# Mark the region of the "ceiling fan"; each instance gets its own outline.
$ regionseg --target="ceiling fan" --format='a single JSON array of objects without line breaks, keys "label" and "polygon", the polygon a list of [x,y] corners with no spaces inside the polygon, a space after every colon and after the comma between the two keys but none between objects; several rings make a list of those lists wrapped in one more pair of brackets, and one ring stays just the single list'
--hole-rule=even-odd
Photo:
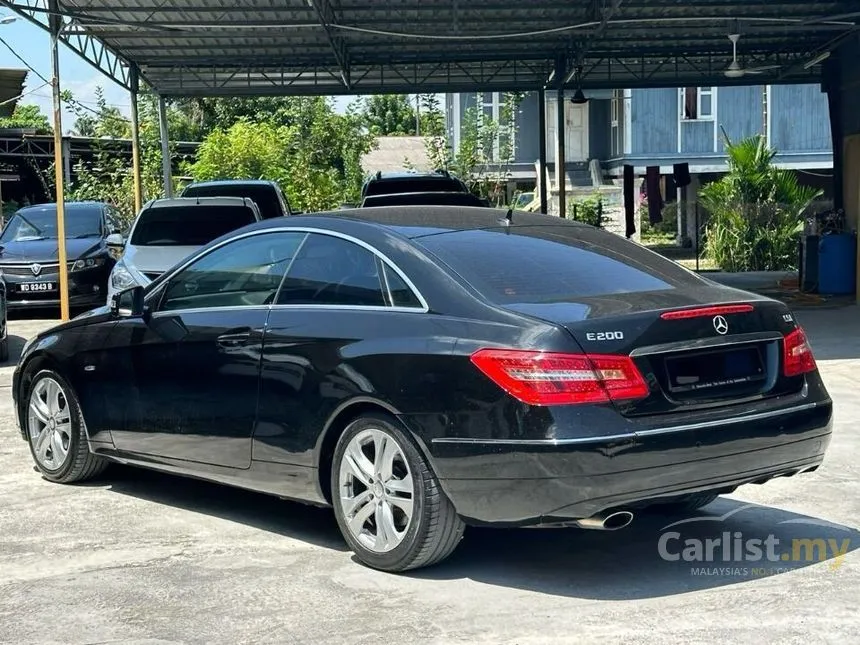
[{"label": "ceiling fan", "polygon": [[737,44],[741,34],[735,33],[727,36],[732,43],[733,51],[733,57],[731,62],[728,67],[724,70],[724,75],[728,78],[741,78],[748,74],[759,74],[770,70],[779,69],[781,65],[771,65],[749,68],[743,68],[737,60]]}]

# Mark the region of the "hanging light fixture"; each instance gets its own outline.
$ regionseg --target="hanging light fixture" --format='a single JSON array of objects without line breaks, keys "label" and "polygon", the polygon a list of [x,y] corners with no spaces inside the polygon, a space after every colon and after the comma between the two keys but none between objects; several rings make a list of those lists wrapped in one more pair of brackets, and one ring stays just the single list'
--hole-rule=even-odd
[{"label": "hanging light fixture", "polygon": [[571,100],[572,104],[581,105],[587,103],[589,99],[585,96],[581,86],[582,84],[582,67],[578,65],[575,69],[575,75],[577,86],[577,88]]}]

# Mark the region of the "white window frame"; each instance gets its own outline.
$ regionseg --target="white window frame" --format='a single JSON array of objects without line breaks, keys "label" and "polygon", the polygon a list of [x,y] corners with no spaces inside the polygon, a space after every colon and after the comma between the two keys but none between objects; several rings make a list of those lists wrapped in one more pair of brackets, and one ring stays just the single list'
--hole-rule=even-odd
[{"label": "white window frame", "polygon": [[[679,118],[681,122],[714,121],[716,117],[717,87],[708,86],[706,87],[696,87],[696,118],[689,118],[685,116],[686,96],[686,87],[679,88]],[[706,115],[702,115],[702,99],[704,95],[710,97],[710,113]]]},{"label": "white window frame", "polygon": [[[479,124],[481,116],[485,114],[485,108],[490,108],[493,122],[500,125],[500,118],[504,103],[504,93],[500,92],[491,92],[491,98],[490,102],[484,102],[484,96],[485,92],[480,92],[476,94],[476,103],[478,114]],[[499,163],[501,136],[499,131],[494,142],[490,162],[495,163]],[[516,135],[510,145],[512,158],[516,156]],[[516,120],[516,113],[512,116]]]},{"label": "white window frame", "polygon": [[610,116],[612,137],[611,138],[611,154],[615,157],[621,157],[625,152],[625,131],[626,125],[625,120],[625,90],[613,90],[610,106]]}]

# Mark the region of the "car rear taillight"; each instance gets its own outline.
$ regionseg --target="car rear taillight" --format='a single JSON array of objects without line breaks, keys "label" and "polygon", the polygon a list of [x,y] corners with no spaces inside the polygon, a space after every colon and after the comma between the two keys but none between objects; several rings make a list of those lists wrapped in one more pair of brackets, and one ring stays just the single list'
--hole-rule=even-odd
[{"label": "car rear taillight", "polygon": [[660,315],[663,320],[678,320],[705,317],[712,317],[720,315],[747,313],[754,311],[754,307],[749,304],[738,304],[736,305],[723,305],[668,311]]},{"label": "car rear taillight", "polygon": [[783,369],[784,375],[789,377],[801,375],[816,370],[816,363],[813,353],[806,336],[802,328],[798,327],[796,329],[785,336],[783,346]]},{"label": "car rear taillight", "polygon": [[578,404],[628,400],[644,398],[649,395],[649,388],[630,356],[568,354],[518,350],[482,349],[472,354],[471,360],[482,372],[508,393],[524,403],[541,406]]}]

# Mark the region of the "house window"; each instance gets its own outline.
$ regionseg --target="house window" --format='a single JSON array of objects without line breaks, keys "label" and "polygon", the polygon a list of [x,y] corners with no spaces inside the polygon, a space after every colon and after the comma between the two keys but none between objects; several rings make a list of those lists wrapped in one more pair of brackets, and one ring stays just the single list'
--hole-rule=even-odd
[{"label": "house window", "polygon": [[506,121],[505,98],[505,93],[499,92],[482,92],[477,95],[477,100],[479,124],[490,122],[498,125],[495,135],[484,141],[484,152],[489,162],[501,162],[514,157],[515,149],[515,138],[510,137],[513,132],[513,124]]},{"label": "house window", "polygon": [[682,120],[712,120],[714,117],[714,87],[687,87],[680,90],[680,94],[681,116]]},{"label": "house window", "polygon": [[613,90],[611,102],[611,123],[613,127],[619,126],[620,118],[622,111],[623,91]]},{"label": "house window", "polygon": [[615,156],[623,154],[624,150],[624,126],[625,94],[623,90],[613,90],[610,104],[611,120],[611,144],[612,148],[611,153]]}]

